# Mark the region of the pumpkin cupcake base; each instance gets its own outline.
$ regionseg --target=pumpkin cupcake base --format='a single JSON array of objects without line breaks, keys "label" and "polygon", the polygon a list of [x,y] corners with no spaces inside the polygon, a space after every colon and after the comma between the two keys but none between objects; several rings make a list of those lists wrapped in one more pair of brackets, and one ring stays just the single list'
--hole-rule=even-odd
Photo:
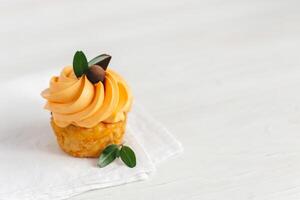
[{"label": "pumpkin cupcake base", "polygon": [[63,128],[56,125],[52,117],[51,120],[51,125],[57,138],[57,141],[62,150],[71,155],[75,157],[89,157],[93,158],[98,157],[105,148],[110,144],[120,144],[122,143],[126,127],[126,120],[127,116],[125,116],[125,120],[119,122],[113,123],[104,123],[102,122],[92,128],[85,128],[72,125]]}]

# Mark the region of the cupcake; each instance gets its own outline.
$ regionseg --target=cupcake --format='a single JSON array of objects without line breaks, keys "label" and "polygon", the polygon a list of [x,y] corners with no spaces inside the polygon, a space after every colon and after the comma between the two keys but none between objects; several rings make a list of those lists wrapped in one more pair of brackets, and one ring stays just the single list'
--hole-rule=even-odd
[{"label": "cupcake", "polygon": [[111,69],[107,69],[111,56],[104,54],[100,55],[88,62],[83,52],[79,51],[75,53],[73,60],[73,66],[67,66],[63,68],[59,76],[55,76],[51,78],[49,87],[42,92],[42,97],[48,100],[44,108],[51,112],[51,117],[50,122],[57,139],[57,141],[62,150],[71,155],[77,157],[98,157],[107,145],[114,144],[121,144],[123,139],[126,127],[127,115],[131,107],[133,98],[130,90],[124,79],[117,73]]}]

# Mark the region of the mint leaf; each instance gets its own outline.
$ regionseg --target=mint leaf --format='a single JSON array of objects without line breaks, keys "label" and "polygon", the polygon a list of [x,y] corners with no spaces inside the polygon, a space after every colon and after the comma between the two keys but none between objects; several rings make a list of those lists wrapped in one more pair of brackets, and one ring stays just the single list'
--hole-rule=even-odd
[{"label": "mint leaf", "polygon": [[121,150],[120,151],[120,156],[122,160],[128,167],[132,168],[136,166],[136,159],[134,151],[129,147],[127,146],[122,146]]},{"label": "mint leaf", "polygon": [[120,156],[120,151],[121,150],[117,151],[116,156],[118,159]]},{"label": "mint leaf", "polygon": [[115,158],[116,158],[119,151],[119,149],[118,145],[113,144],[108,146],[103,150],[103,151],[99,158],[98,162],[98,166],[101,168],[105,167],[106,166],[115,160]]},{"label": "mint leaf", "polygon": [[88,64],[87,59],[85,55],[82,51],[77,51],[74,56],[73,59],[73,69],[75,74],[77,78],[81,77],[88,69]]},{"label": "mint leaf", "polygon": [[111,56],[106,54],[102,54],[98,56],[89,61],[88,64],[90,66],[94,65],[98,65],[105,70],[106,70],[111,59]]}]

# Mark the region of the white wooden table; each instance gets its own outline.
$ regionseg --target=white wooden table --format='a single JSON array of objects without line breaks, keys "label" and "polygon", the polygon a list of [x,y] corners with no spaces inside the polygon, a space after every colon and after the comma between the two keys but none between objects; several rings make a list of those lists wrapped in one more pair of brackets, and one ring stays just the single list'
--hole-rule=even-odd
[{"label": "white wooden table", "polygon": [[202,1],[198,0],[140,1],[96,1],[70,1],[14,1],[6,0],[0,2],[0,26],[1,80],[7,80],[30,73],[51,68],[59,69],[65,64],[69,64],[75,51],[82,50],[92,56],[105,52],[113,56],[111,66],[125,76],[133,89],[136,98],[159,120],[165,124],[184,145],[185,151],[183,155],[160,165],[151,180],[116,187],[93,191],[75,197],[71,200],[88,199],[137,199],[168,199],[277,200],[300,199],[300,14],[300,0],[253,0],[249,1],[227,0]]}]

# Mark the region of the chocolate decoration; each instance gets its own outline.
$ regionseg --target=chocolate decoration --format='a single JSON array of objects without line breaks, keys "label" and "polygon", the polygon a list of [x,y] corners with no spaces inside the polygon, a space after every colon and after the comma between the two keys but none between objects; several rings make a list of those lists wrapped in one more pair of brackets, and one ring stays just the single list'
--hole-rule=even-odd
[{"label": "chocolate decoration", "polygon": [[89,81],[94,84],[98,83],[100,81],[103,83],[105,79],[105,70],[101,67],[97,65],[91,65],[93,66],[89,67],[88,72],[87,70],[86,75]]},{"label": "chocolate decoration", "polygon": [[102,54],[94,58],[90,61],[89,60],[89,64],[90,66],[94,65],[97,65],[104,69],[105,70],[106,70],[111,59],[111,56],[106,54]]}]

